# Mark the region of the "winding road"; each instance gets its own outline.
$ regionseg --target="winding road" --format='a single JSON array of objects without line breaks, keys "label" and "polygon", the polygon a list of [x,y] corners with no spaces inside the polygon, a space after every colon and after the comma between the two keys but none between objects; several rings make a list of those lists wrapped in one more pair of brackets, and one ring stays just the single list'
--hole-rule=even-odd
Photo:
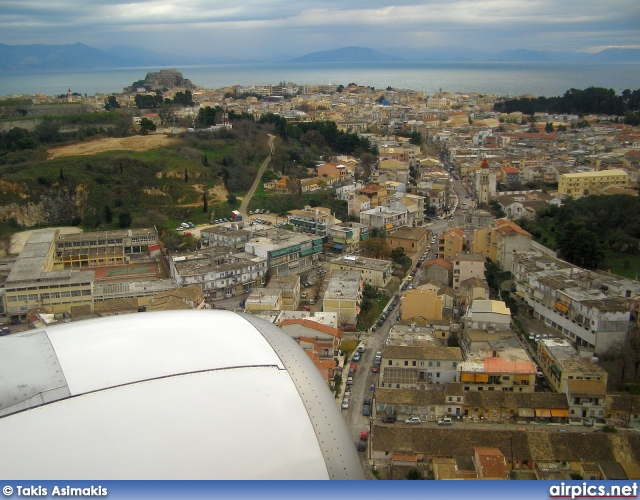
[{"label": "winding road", "polygon": [[239,210],[244,220],[247,218],[247,209],[252,198],[259,184],[263,174],[270,162],[275,150],[274,146],[274,142],[275,136],[269,134],[269,140],[270,154],[263,162],[249,191],[247,193],[243,198]]}]

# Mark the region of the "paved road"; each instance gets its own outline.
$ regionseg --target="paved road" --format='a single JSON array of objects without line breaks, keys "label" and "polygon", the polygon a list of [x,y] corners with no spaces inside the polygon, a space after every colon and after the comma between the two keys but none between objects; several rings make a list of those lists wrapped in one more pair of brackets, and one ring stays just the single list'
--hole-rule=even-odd
[{"label": "paved road", "polygon": [[255,192],[262,178],[263,174],[270,162],[272,156],[274,152],[274,142],[275,136],[269,134],[269,144],[271,155],[266,158],[262,164],[257,174],[253,184],[250,189],[247,193],[243,198],[239,211],[242,215],[244,220],[247,218],[247,210],[249,203]]}]

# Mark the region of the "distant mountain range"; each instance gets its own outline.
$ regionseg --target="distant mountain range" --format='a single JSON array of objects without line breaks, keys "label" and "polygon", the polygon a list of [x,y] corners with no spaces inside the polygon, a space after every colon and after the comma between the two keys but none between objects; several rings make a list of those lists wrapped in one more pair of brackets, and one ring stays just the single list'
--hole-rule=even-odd
[{"label": "distant mountain range", "polygon": [[[81,43],[66,45],[12,45],[0,44],[0,71],[45,70],[68,70],[100,68],[155,66],[176,66],[238,62],[268,62],[266,61],[247,61],[178,55],[161,53],[135,47],[116,46],[106,51],[90,47]],[[600,63],[615,62],[640,62],[640,49],[607,49],[597,53],[537,51],[522,49],[491,53],[459,48],[439,47],[422,50],[396,48],[375,50],[370,48],[350,46],[338,49],[315,52],[291,59],[280,58],[278,62],[290,63],[335,62],[345,63],[358,62],[435,61],[462,61],[559,62],[571,61]]]}]

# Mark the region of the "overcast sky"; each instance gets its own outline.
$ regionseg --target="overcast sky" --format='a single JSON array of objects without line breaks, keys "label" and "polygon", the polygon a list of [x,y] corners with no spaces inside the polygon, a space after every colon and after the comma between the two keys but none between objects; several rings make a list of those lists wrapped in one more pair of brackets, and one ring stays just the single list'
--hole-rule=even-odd
[{"label": "overcast sky", "polygon": [[164,52],[252,59],[278,55],[295,56],[352,45],[377,49],[396,48],[427,49],[433,47],[451,46],[493,52],[510,49],[597,51],[610,46],[640,48],[640,0],[400,0],[385,2],[376,0],[104,0],[1,0],[0,17],[0,44],[66,44],[80,42],[104,50],[116,45],[129,45]]}]

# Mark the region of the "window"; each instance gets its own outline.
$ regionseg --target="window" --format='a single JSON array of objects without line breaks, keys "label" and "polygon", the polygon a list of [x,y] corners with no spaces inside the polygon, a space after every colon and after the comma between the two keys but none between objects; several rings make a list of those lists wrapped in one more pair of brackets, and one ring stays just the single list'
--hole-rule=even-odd
[{"label": "window", "polygon": [[408,362],[406,359],[404,362],[404,366],[408,366]]},{"label": "window", "polygon": [[392,366],[392,360],[388,360],[388,365],[391,366]]},{"label": "window", "polygon": [[414,368],[417,364],[415,360],[413,361],[412,362],[412,366],[414,366]]}]

